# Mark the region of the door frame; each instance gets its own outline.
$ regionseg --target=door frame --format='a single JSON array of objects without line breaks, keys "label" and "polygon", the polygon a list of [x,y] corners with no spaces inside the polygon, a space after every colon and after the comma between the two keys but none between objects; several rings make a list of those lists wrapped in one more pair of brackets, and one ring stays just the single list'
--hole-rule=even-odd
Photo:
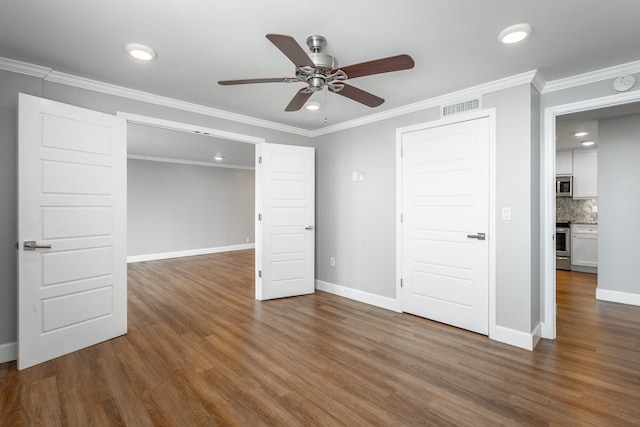
[{"label": "door frame", "polygon": [[403,174],[402,165],[402,135],[406,133],[437,127],[451,125],[477,119],[488,118],[489,122],[489,226],[487,232],[489,265],[488,269],[489,299],[488,314],[489,338],[495,339],[496,333],[496,211],[495,203],[496,197],[496,112],[495,107],[478,111],[456,115],[452,117],[436,120],[411,126],[396,129],[396,303],[395,311],[402,312],[402,302],[401,281],[403,260],[402,247],[402,197],[403,185],[402,178]]},{"label": "door frame", "polygon": [[541,237],[543,248],[543,262],[544,316],[542,324],[541,337],[547,339],[556,339],[556,288],[555,225],[556,209],[555,184],[556,118],[562,115],[615,106],[640,101],[640,91],[634,91],[595,98],[548,107],[544,109],[544,122],[542,150],[541,175],[541,214],[543,219],[541,226]]},{"label": "door frame", "polygon": [[259,158],[258,154],[260,145],[266,141],[265,138],[230,132],[186,123],[167,120],[159,118],[118,111],[115,115],[125,118],[127,123],[138,124],[156,127],[188,133],[199,133],[200,135],[225,139],[242,143],[247,143],[255,145],[255,161],[254,168],[255,172],[254,209],[254,230],[256,250],[255,251],[255,277],[256,299],[259,280],[258,272],[261,265],[261,255],[258,249],[262,243],[259,236],[260,224],[258,217],[261,198],[260,183],[258,169],[258,164]]}]

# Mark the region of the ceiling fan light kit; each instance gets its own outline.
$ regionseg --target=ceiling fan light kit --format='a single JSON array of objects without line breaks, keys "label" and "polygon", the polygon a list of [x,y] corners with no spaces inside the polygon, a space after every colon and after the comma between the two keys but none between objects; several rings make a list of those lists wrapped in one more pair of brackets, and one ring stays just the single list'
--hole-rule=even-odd
[{"label": "ceiling fan light kit", "polygon": [[414,60],[408,55],[399,55],[392,57],[375,60],[340,68],[337,59],[323,52],[327,42],[323,36],[317,35],[310,35],[306,41],[311,53],[307,54],[304,50],[291,36],[274,34],[267,34],[267,38],[295,65],[295,77],[230,80],[218,81],[222,85],[231,85],[265,83],[292,83],[299,82],[306,83],[307,86],[299,90],[287,106],[284,111],[298,111],[305,105],[312,94],[325,89],[370,107],[377,107],[383,103],[384,99],[356,87],[346,84],[346,80],[370,75],[410,69],[414,67]]}]

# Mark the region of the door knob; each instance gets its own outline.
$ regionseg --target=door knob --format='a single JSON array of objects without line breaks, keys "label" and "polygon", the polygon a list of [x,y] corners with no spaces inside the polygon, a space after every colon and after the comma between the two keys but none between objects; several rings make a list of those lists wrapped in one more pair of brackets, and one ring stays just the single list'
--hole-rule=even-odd
[{"label": "door knob", "polygon": [[29,251],[37,249],[50,249],[52,245],[48,244],[43,245],[39,245],[34,241],[25,241],[23,247],[24,250],[29,250]]}]

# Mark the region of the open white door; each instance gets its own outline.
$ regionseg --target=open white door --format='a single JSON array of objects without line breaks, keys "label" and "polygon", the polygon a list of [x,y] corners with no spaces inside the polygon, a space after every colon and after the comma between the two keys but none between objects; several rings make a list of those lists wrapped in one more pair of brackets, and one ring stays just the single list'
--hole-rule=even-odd
[{"label": "open white door", "polygon": [[489,316],[489,246],[485,236],[489,235],[489,118],[481,118],[447,125],[415,130],[402,135],[402,210],[403,214],[402,233],[402,305],[403,311],[483,334],[488,334]]},{"label": "open white door", "polygon": [[315,233],[314,229],[315,211],[315,173],[314,148],[262,143],[256,146],[256,155],[258,159],[256,174],[256,204],[258,212],[256,252],[256,299],[263,300],[314,293],[315,288]]},{"label": "open white door", "polygon": [[22,369],[124,334],[127,330],[126,202],[126,123],[124,119],[27,95],[19,94],[18,205],[18,369]]}]

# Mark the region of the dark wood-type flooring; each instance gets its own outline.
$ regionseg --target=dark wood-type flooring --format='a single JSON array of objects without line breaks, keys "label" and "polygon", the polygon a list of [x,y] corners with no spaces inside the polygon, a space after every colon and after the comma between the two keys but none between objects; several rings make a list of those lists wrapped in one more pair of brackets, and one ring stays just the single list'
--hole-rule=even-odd
[{"label": "dark wood-type flooring", "polygon": [[405,314],[388,311],[319,291],[314,295],[262,302],[254,301],[252,250],[239,252],[133,264],[129,265],[129,333],[124,336],[19,372],[14,361],[0,365],[0,426],[58,425],[63,426],[195,426],[199,425],[278,426],[437,426],[542,425],[609,426],[640,425],[640,307],[595,301],[595,276],[582,273],[558,272],[558,340],[544,340],[531,352],[499,343],[486,337]]}]

